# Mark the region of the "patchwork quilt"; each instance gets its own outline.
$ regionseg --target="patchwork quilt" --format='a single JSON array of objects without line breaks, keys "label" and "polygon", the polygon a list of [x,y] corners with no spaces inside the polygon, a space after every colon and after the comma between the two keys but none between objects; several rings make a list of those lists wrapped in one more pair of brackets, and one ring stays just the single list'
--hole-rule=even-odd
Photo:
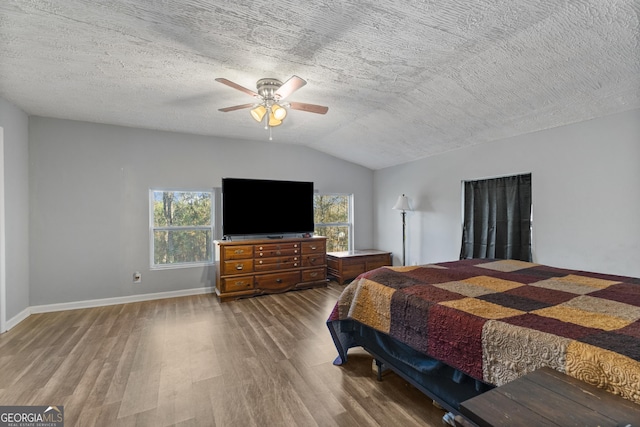
[{"label": "patchwork quilt", "polygon": [[547,366],[640,404],[640,279],[570,270],[513,260],[474,259],[409,267],[384,267],[362,274],[345,288],[330,316],[328,323],[351,319],[382,332],[429,356],[440,360],[472,377],[496,386],[502,385],[541,367]]}]

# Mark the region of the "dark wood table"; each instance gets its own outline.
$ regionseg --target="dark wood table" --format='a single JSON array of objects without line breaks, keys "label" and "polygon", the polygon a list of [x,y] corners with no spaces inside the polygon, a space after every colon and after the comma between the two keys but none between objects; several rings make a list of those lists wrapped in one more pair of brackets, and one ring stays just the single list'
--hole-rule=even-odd
[{"label": "dark wood table", "polygon": [[490,426],[576,426],[625,427],[629,425],[633,427],[640,427],[640,405],[637,404],[549,368],[543,368],[461,403],[460,412],[464,417],[481,427]]}]

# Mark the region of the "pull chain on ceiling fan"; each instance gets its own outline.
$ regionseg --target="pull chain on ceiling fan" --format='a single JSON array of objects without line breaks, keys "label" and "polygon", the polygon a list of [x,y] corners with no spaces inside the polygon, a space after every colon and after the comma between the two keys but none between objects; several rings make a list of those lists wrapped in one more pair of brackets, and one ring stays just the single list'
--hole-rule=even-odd
[{"label": "pull chain on ceiling fan", "polygon": [[215,80],[226,85],[243,92],[257,99],[258,103],[252,103],[233,106],[219,109],[219,111],[228,112],[251,107],[250,114],[259,123],[264,120],[265,128],[270,131],[270,140],[272,139],[271,134],[271,128],[281,125],[287,114],[287,108],[320,114],[326,114],[328,107],[312,104],[293,102],[281,102],[287,97],[300,88],[304,86],[307,82],[301,78],[294,75],[284,83],[279,80],[272,78],[264,78],[257,81],[257,93],[224,78],[216,78]]}]

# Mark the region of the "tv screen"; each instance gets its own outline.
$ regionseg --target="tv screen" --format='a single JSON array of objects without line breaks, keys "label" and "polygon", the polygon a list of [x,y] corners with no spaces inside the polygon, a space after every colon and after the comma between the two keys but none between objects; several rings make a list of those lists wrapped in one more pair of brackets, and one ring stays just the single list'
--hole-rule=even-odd
[{"label": "tv screen", "polygon": [[310,233],[314,232],[313,191],[313,182],[266,180],[235,178],[222,178],[222,227],[224,236],[268,235],[276,237],[287,234]]}]

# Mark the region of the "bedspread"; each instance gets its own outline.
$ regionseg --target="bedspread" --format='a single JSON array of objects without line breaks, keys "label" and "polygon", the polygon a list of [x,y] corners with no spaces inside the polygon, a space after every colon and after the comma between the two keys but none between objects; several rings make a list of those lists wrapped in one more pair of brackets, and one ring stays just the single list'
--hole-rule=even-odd
[{"label": "bedspread", "polygon": [[640,404],[640,279],[570,270],[513,260],[475,259],[408,267],[384,267],[362,274],[345,288],[331,314],[328,323],[351,319],[382,332],[429,356],[440,360],[472,377],[493,385],[499,386],[544,366],[550,367]]}]

